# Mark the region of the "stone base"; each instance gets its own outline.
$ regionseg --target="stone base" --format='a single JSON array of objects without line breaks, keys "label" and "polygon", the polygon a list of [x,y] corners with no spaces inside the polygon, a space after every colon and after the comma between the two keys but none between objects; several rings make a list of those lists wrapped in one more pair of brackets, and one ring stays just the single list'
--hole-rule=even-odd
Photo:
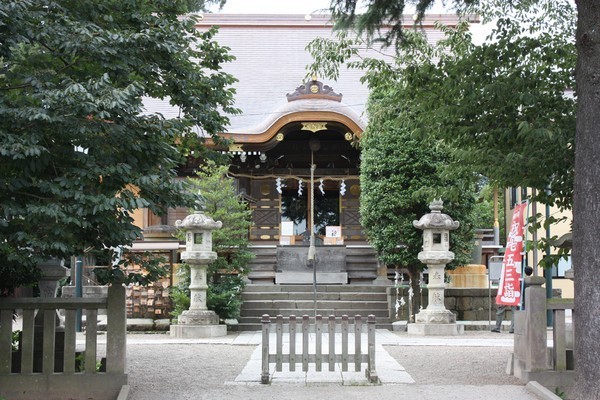
[{"label": "stone base", "polygon": [[178,323],[181,325],[219,325],[219,317],[214,311],[210,310],[185,310],[178,318]]},{"label": "stone base", "polygon": [[415,316],[415,323],[432,324],[452,324],[456,323],[456,315],[450,311],[445,309],[441,310],[432,310],[428,308],[419,312]]},{"label": "stone base", "polygon": [[434,324],[416,323],[412,323],[407,325],[407,332],[408,334],[424,336],[456,336],[464,334],[464,326],[456,323],[452,324]]},{"label": "stone base", "polygon": [[227,334],[227,325],[170,325],[170,336],[176,338],[206,338],[226,336]]}]

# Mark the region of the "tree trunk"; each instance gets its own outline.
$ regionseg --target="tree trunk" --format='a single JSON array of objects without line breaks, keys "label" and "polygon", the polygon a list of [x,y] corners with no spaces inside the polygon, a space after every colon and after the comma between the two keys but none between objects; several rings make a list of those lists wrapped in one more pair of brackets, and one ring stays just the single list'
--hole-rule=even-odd
[{"label": "tree trunk", "polygon": [[575,278],[574,345],[577,381],[574,392],[575,399],[600,399],[600,364],[598,360],[600,349],[600,248],[598,240],[598,231],[600,227],[600,30],[597,25],[600,20],[600,3],[596,0],[577,0],[578,17],[576,39],[578,58],[576,68],[577,96],[575,174],[573,219],[573,265]]}]

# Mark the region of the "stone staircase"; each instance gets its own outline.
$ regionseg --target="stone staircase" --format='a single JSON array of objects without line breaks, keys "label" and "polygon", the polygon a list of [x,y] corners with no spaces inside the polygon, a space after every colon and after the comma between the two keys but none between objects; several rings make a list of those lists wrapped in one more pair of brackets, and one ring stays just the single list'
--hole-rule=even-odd
[{"label": "stone staircase", "polygon": [[349,245],[346,249],[346,269],[350,282],[354,284],[359,283],[370,283],[377,278],[377,269],[378,263],[375,249],[368,245]]},{"label": "stone staircase", "polygon": [[[275,316],[279,314],[284,316],[295,315],[300,317],[305,314],[314,317],[313,285],[264,285],[250,284],[245,287],[242,297],[243,301],[239,323],[235,329],[242,331],[261,330],[260,318],[264,314]],[[365,316],[373,313],[377,319],[377,328],[391,329],[386,290],[386,286],[370,284],[366,285],[317,285],[317,313],[323,315],[324,318],[332,314],[338,316],[347,315],[351,317],[358,314]]]},{"label": "stone staircase", "polygon": [[255,254],[255,258],[249,262],[248,267],[249,271],[248,278],[252,283],[274,283],[276,271],[276,252],[277,250],[275,245],[270,245],[260,246],[256,245],[251,247],[251,251]]}]

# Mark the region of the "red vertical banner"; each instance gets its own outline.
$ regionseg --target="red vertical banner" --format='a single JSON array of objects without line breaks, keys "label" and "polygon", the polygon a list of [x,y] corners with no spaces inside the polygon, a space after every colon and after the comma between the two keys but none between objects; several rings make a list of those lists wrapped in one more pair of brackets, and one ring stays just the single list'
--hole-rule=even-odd
[{"label": "red vertical banner", "polygon": [[527,203],[516,205],[513,211],[513,216],[507,241],[505,254],[503,259],[502,270],[496,300],[496,304],[501,305],[514,306],[518,306],[521,296],[521,288],[520,281],[522,260],[523,242],[523,229],[524,231],[523,216],[526,211]]}]

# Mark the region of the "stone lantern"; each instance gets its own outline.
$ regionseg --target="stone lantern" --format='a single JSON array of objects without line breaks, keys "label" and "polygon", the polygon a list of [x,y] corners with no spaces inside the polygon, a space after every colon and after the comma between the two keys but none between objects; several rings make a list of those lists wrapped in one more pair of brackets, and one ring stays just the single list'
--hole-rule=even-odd
[{"label": "stone lantern", "polygon": [[[40,277],[38,282],[38,286],[40,291],[40,297],[52,299],[56,297],[60,280],[70,275],[70,271],[64,265],[64,260],[53,258],[40,263],[37,266],[40,271]],[[43,327],[43,317],[44,313],[38,312],[35,319],[35,326],[40,328]],[[57,311],[56,324],[56,328],[64,329],[63,322]]]},{"label": "stone lantern", "polygon": [[444,271],[446,264],[454,260],[454,253],[449,250],[449,231],[459,228],[459,222],[454,220],[449,216],[441,212],[444,203],[440,200],[434,200],[430,205],[431,212],[422,216],[419,221],[413,221],[413,226],[423,231],[423,250],[418,255],[419,260],[427,265],[429,278],[428,291],[428,307],[415,315],[415,324],[408,324],[408,333],[426,335],[457,335],[462,333],[464,328],[456,323],[456,316],[450,311],[445,308],[444,295],[445,284],[444,279]]},{"label": "stone lantern", "polygon": [[182,254],[182,258],[190,267],[190,307],[179,316],[177,325],[172,325],[170,329],[171,336],[182,338],[196,338],[225,336],[227,332],[226,325],[219,325],[218,315],[213,311],[207,309],[206,300],[207,281],[206,274],[206,266],[217,258],[216,252],[212,251],[212,230],[221,228],[222,223],[207,216],[201,211],[196,211],[182,220],[176,221],[176,226],[185,231],[186,249]]}]

